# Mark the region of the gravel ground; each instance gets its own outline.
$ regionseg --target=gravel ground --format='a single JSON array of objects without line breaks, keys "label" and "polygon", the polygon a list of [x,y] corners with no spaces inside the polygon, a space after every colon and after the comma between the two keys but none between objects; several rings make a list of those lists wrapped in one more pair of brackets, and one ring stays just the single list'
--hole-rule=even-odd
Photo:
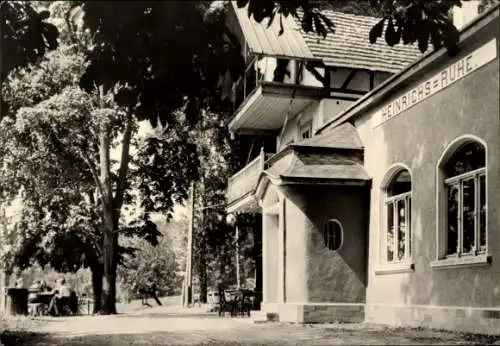
[{"label": "gravel ground", "polygon": [[275,323],[254,324],[247,318],[219,318],[215,313],[207,313],[205,308],[193,308],[188,310],[177,307],[169,306],[132,310],[124,314],[112,316],[83,316],[56,318],[17,319],[8,323],[8,329],[0,335],[1,342],[5,345],[75,346],[90,345],[94,346],[149,345],[303,345],[339,345],[354,344],[373,345],[464,344],[471,345],[500,344],[500,336],[491,336],[463,334],[423,329],[391,328],[373,325],[355,324],[301,325]]}]

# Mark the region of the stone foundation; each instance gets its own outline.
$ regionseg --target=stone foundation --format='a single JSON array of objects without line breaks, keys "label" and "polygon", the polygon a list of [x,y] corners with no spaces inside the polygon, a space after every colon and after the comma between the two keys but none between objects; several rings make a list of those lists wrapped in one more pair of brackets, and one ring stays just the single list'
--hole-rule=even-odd
[{"label": "stone foundation", "polygon": [[364,319],[364,304],[334,303],[285,303],[278,305],[279,320],[282,322],[305,323],[325,323],[338,322],[351,323],[362,322]]},{"label": "stone foundation", "polygon": [[369,323],[384,324],[392,326],[401,326],[422,327],[474,333],[495,334],[500,334],[500,308],[449,307],[431,306],[399,306],[380,304],[367,304],[365,308],[365,321]]}]

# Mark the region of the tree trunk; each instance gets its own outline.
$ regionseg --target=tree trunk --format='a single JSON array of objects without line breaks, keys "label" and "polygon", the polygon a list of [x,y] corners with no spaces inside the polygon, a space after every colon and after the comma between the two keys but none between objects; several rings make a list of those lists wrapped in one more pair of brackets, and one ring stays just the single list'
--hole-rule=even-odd
[{"label": "tree trunk", "polygon": [[102,264],[98,264],[91,267],[92,278],[93,298],[93,314],[101,313],[102,308],[102,298],[103,276],[103,268]]},{"label": "tree trunk", "polygon": [[200,243],[199,256],[199,270],[198,275],[199,273],[200,291],[200,302],[202,303],[206,303],[207,301],[207,273],[206,246],[205,241],[202,240]]},{"label": "tree trunk", "polygon": [[112,231],[107,230],[106,228],[104,236],[104,274],[103,279],[102,302],[102,306],[101,313],[106,315],[111,314],[116,314],[116,273],[115,254],[116,250],[115,243],[116,234]]},{"label": "tree trunk", "polygon": [[[104,223],[103,246],[103,278],[102,305],[101,314],[116,314],[116,273],[118,261],[118,224],[120,215],[120,211],[123,203],[123,197],[126,187],[129,158],[129,149],[132,133],[132,109],[128,109],[122,144],[122,151],[115,196],[113,198],[110,165],[110,148],[111,144],[109,124],[105,120],[100,124],[99,135],[100,182],[102,197],[102,210]],[[103,100],[104,92],[103,85],[99,89],[101,101]],[[102,102],[101,107],[105,107]]]},{"label": "tree trunk", "polygon": [[[103,228],[104,233],[103,238],[103,257],[104,271],[102,297],[102,305],[101,314],[116,314],[115,300],[116,282],[116,243],[115,238],[117,235],[115,232],[115,218],[113,204],[113,200],[111,184],[110,163],[110,135],[109,126],[105,120],[100,126],[99,137],[100,178],[100,182],[102,189],[102,210],[104,223]],[[101,86],[101,99],[103,95],[103,91]]]}]

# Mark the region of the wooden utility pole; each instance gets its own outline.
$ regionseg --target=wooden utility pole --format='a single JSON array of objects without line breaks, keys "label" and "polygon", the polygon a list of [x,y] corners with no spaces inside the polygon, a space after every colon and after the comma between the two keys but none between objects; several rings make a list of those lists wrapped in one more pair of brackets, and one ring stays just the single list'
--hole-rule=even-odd
[{"label": "wooden utility pole", "polygon": [[194,217],[195,185],[192,181],[190,188],[190,210],[189,214],[188,235],[187,247],[186,264],[186,270],[184,282],[184,293],[183,306],[186,307],[191,305],[192,301],[192,271],[193,249],[193,239]]},{"label": "wooden utility pole", "polygon": [[[6,268],[2,266],[0,269],[0,316],[6,313],[6,289],[9,283],[9,276],[7,274]],[[3,232],[6,233],[7,229],[7,218],[5,206],[2,204],[0,204],[2,214],[0,218],[1,223],[0,227],[2,227]]]}]

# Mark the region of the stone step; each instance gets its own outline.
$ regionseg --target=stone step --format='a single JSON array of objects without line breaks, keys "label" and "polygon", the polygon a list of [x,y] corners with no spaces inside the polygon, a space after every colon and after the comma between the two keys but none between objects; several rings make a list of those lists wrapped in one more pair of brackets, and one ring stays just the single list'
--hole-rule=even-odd
[{"label": "stone step", "polygon": [[267,316],[268,321],[273,322],[279,322],[279,314],[277,313],[269,313],[268,311]]},{"label": "stone step", "polygon": [[263,323],[267,322],[267,316],[266,312],[260,311],[254,311],[254,310],[250,312],[250,316],[251,320],[255,323]]},{"label": "stone step", "polygon": [[254,324],[255,323],[260,323],[275,322],[279,321],[279,315],[276,313],[271,313],[263,311],[251,311],[250,313],[250,317]]}]

